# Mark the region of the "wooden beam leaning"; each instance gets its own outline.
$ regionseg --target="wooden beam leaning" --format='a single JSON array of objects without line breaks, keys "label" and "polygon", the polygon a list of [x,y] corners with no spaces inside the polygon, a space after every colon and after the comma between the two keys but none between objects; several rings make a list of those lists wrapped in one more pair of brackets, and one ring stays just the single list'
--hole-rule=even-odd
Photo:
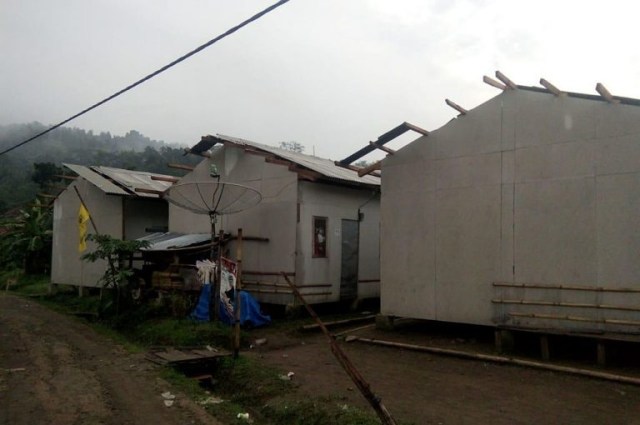
[{"label": "wooden beam leaning", "polygon": [[561,96],[559,95],[565,94],[555,86],[545,79],[541,77],[540,82],[540,84],[544,87],[550,92],[556,96]]},{"label": "wooden beam leaning", "polygon": [[605,99],[611,104],[615,104],[619,103],[619,100],[615,99],[612,95],[606,88],[603,84],[599,83],[597,83],[596,87],[596,91]]},{"label": "wooden beam leaning", "polygon": [[385,152],[388,154],[392,155],[396,153],[396,151],[390,148],[384,146],[372,141],[371,141],[368,143],[372,146]]},{"label": "wooden beam leaning", "polygon": [[500,71],[496,70],[495,74],[496,78],[497,78],[501,81],[509,88],[515,90],[517,89],[517,85],[502,73]]},{"label": "wooden beam leaning", "polygon": [[188,171],[192,171],[196,168],[195,167],[187,165],[181,164],[169,163],[168,162],[167,167],[171,168],[184,170]]},{"label": "wooden beam leaning", "polygon": [[483,76],[483,82],[485,83],[501,90],[506,90],[507,88],[506,86],[499,82],[487,76]]},{"label": "wooden beam leaning", "polygon": [[[334,161],[334,165],[347,169],[357,172],[358,172],[363,169],[360,167],[355,166],[351,164],[345,164],[339,161]],[[371,172],[370,175],[377,177],[381,177],[381,174],[376,172]]]},{"label": "wooden beam leaning", "polygon": [[469,110],[467,110],[454,102],[448,99],[445,99],[445,103],[449,106],[456,110],[462,115],[466,115],[468,111]]},{"label": "wooden beam leaning", "polygon": [[380,170],[381,168],[381,162],[383,161],[378,161],[365,167],[358,171],[358,177],[362,177],[372,172],[373,171]]},{"label": "wooden beam leaning", "polygon": [[154,175],[150,176],[151,180],[157,181],[161,181],[173,183],[176,183],[180,180],[177,178],[173,177],[161,176],[157,176]]}]

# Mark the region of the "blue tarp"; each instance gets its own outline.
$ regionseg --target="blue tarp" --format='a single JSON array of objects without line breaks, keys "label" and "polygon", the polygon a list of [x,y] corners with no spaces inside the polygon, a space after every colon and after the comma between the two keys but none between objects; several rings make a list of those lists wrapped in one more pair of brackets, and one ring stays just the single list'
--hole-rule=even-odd
[{"label": "blue tarp", "polygon": [[[258,327],[267,325],[271,323],[271,317],[263,314],[260,309],[260,304],[248,292],[240,291],[239,296],[241,303],[241,315],[240,322],[241,326],[245,326]],[[229,325],[233,324],[234,319],[221,302],[220,315],[220,321]]]},{"label": "blue tarp", "polygon": [[197,306],[196,307],[191,314],[190,318],[197,321],[210,321],[210,310],[211,288],[211,284],[205,284],[202,288]]}]

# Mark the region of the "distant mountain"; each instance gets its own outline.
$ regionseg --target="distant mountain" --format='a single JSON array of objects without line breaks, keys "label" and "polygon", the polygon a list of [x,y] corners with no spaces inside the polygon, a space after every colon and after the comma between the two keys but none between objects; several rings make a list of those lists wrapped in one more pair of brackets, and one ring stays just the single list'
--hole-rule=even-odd
[{"label": "distant mountain", "polygon": [[[0,157],[0,211],[15,207],[30,201],[44,189],[32,180],[35,163],[50,163],[60,166],[63,162],[84,165],[99,165],[136,170],[178,175],[184,174],[178,170],[167,168],[166,163],[180,163],[194,165],[201,159],[192,155],[183,156],[184,150],[147,137],[133,129],[123,136],[112,135],[108,132],[95,133],[81,129],[62,127]],[[27,124],[0,125],[0,149],[4,150],[46,129],[45,125],[36,122]]]}]

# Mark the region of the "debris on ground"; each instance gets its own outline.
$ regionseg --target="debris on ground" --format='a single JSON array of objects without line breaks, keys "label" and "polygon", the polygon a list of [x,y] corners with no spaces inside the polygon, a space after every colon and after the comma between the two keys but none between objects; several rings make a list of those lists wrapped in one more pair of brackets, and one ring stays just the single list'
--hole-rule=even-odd
[{"label": "debris on ground", "polygon": [[286,381],[290,381],[295,374],[295,373],[290,371],[285,375],[279,375],[279,379]]},{"label": "debris on ground", "polygon": [[224,402],[224,400],[218,397],[214,396],[210,396],[197,402],[198,404],[203,405],[219,404]]}]

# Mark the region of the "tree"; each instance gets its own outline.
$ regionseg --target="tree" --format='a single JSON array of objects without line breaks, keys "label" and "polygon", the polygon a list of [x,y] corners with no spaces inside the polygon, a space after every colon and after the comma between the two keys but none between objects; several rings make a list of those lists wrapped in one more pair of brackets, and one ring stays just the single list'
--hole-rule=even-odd
[{"label": "tree", "polygon": [[365,160],[359,160],[353,164],[354,166],[364,168],[372,164],[372,162],[369,162]]},{"label": "tree", "polygon": [[[113,301],[115,301],[115,310],[116,314],[120,311],[120,300],[123,294],[121,288],[129,283],[134,274],[133,270],[127,264],[126,259],[130,258],[133,254],[141,249],[149,246],[149,241],[127,240],[121,240],[105,234],[88,234],[87,239],[96,242],[97,246],[94,251],[82,255],[82,260],[93,262],[104,259],[107,263],[107,268],[100,280],[103,288],[109,288],[113,289]],[[109,305],[101,306],[102,312],[114,304],[112,301]]]},{"label": "tree", "polygon": [[49,269],[51,256],[52,222],[51,210],[36,199],[30,209],[19,210],[16,216],[5,220],[0,227],[3,231],[0,237],[0,253],[2,257],[0,261],[3,265],[22,266],[26,274],[44,273]]},{"label": "tree", "polygon": [[284,142],[280,142],[279,147],[282,149],[288,150],[299,153],[304,153],[305,147],[305,146],[298,142],[292,141],[282,141]]},{"label": "tree", "polygon": [[47,185],[62,180],[55,175],[63,175],[63,169],[57,166],[51,162],[41,162],[39,163],[34,163],[33,165],[34,171],[31,177],[31,180],[36,183],[40,186],[41,190],[46,190]]}]

